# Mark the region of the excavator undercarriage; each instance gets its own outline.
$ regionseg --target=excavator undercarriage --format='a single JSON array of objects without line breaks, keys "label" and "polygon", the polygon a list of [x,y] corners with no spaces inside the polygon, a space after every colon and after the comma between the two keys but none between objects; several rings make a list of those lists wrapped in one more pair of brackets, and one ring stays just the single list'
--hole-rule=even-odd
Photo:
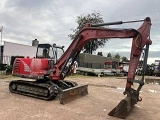
[{"label": "excavator undercarriage", "polygon": [[53,99],[57,96],[58,92],[58,90],[57,85],[53,83],[54,84],[46,83],[40,83],[33,81],[15,80],[17,81],[14,81],[10,82],[9,87],[9,88],[11,92],[20,94],[29,96],[45,100],[49,100]]},{"label": "excavator undercarriage", "polygon": [[33,81],[15,80],[16,81],[11,81],[9,85],[9,90],[13,93],[21,94],[24,95],[40,99],[47,100],[51,100],[58,96],[59,99],[61,104],[65,104],[73,100],[86,95],[88,94],[88,90],[87,87],[89,85],[82,85],[78,86],[78,84],[76,82],[64,80],[54,81],[56,82],[51,81],[47,80],[49,81],[41,80]]}]

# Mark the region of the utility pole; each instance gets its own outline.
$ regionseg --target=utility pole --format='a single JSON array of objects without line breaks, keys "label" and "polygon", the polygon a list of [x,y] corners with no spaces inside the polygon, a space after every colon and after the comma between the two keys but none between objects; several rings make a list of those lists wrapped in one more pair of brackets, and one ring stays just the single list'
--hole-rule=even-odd
[{"label": "utility pole", "polygon": [[0,50],[0,63],[2,63],[2,38],[3,26],[0,28],[1,36]]}]

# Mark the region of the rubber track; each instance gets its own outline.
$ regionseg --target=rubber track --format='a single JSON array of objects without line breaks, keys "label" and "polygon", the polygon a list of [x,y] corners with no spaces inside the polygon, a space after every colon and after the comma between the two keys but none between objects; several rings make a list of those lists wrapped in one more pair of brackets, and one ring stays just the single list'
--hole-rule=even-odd
[{"label": "rubber track", "polygon": [[40,83],[33,81],[32,81],[16,80],[15,81],[11,81],[9,85],[9,88],[10,92],[24,95],[40,99],[47,100],[51,100],[55,98],[57,96],[58,92],[58,88],[56,84],[52,83],[53,84],[47,83]]}]

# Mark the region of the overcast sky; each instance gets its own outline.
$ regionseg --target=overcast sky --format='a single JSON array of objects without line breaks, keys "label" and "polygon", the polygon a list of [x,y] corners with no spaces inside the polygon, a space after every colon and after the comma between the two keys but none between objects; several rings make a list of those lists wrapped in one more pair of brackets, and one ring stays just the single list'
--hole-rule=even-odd
[{"label": "overcast sky", "polygon": [[[71,29],[75,29],[77,26],[76,20],[77,16],[88,14],[93,12],[94,10],[100,12],[103,18],[104,22],[123,21],[145,19],[146,17],[150,17],[152,22],[151,33],[151,39],[153,43],[150,47],[150,51],[149,56],[148,63],[153,63],[155,59],[160,59],[160,17],[159,13],[160,9],[159,4],[160,6],[160,0],[0,0],[0,26],[3,26],[3,33],[2,40],[10,42],[23,44],[28,45],[32,45],[32,40],[37,39],[42,43],[55,43],[58,45],[64,45],[66,49],[70,45],[71,41],[68,35],[72,33]],[[125,56],[129,58],[131,42],[131,39],[118,39],[114,40],[110,39],[106,44],[104,48],[100,48],[95,52],[103,52],[103,56],[107,56],[108,52],[113,54],[118,53],[122,56]],[[133,24],[124,24],[120,26],[115,27],[128,28],[133,28],[137,29],[142,23],[135,23]]]}]

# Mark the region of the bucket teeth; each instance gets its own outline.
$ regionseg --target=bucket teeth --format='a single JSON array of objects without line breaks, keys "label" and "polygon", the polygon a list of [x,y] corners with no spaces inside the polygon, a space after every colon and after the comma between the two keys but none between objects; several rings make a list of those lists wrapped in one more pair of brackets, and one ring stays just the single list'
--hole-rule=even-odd
[{"label": "bucket teeth", "polygon": [[124,100],[120,100],[122,101],[111,111],[109,111],[111,112],[107,115],[117,117],[123,119],[127,116],[128,112],[127,108],[128,104],[126,100],[122,99]]},{"label": "bucket teeth", "polygon": [[132,96],[127,96],[125,99],[121,100],[119,104],[111,111],[109,111],[111,112],[107,115],[117,117],[118,118],[125,119],[129,113],[132,109],[133,109],[134,105],[138,102],[134,100],[136,99]]},{"label": "bucket teeth", "polygon": [[126,118],[129,113],[133,108],[134,106],[137,102],[142,100],[139,96],[139,92],[131,88],[130,90],[127,90],[123,93],[127,94],[126,98],[122,99],[118,105],[111,111],[110,111],[108,115],[111,116],[112,116],[123,119]]}]

